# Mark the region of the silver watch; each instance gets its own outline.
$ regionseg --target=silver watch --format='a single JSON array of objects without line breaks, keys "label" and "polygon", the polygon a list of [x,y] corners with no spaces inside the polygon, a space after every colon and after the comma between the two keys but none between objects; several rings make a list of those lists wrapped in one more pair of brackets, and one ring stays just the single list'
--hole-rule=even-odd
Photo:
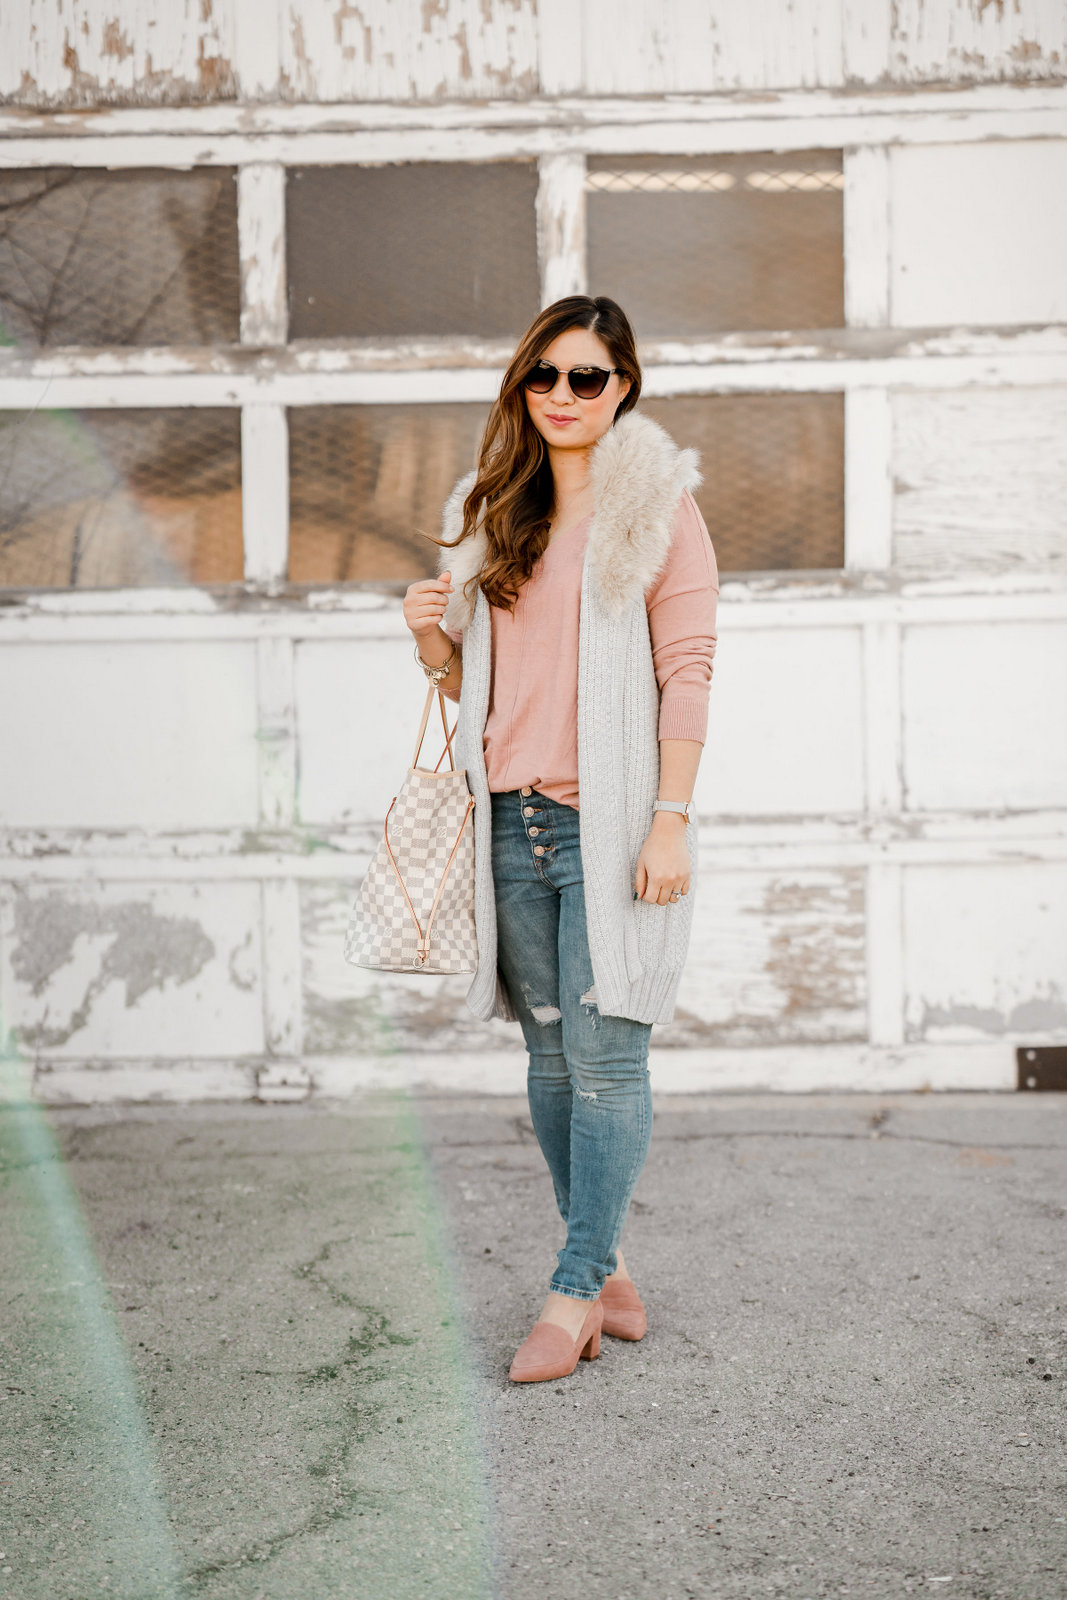
[{"label": "silver watch", "polygon": [[653,811],[666,810],[684,815],[687,825],[695,820],[691,801],[684,803],[658,800],[654,802]]}]

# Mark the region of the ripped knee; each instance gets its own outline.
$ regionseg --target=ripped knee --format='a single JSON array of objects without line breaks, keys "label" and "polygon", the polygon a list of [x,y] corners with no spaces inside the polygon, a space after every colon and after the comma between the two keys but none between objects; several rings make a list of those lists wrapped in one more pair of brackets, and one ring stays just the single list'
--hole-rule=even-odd
[{"label": "ripped knee", "polygon": [[558,1007],[551,1005],[530,1006],[531,1014],[535,1021],[542,1025],[547,1025],[561,1020],[561,1012]]}]

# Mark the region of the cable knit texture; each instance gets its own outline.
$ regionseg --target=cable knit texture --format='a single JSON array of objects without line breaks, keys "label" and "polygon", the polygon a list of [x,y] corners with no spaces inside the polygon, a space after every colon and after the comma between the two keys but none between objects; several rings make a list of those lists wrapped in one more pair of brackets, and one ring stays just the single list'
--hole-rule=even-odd
[{"label": "cable knit texture", "polygon": [[[695,450],[679,448],[660,425],[636,409],[624,415],[594,446],[589,467],[594,506],[582,572],[578,673],[578,737],[581,845],[589,944],[599,1011],[649,1023],[671,1022],[690,935],[698,869],[696,826],[685,827],[693,875],[689,894],[664,907],[632,898],[638,854],[650,829],[659,780],[659,699],[644,594],[666,562],[678,499],[702,481]],[[464,584],[482,569],[488,541],[481,526],[457,547],[439,549],[438,571],[451,570],[453,590],[442,626],[463,633],[461,697],[456,740],[458,757],[475,800],[475,910],[480,962],[466,996],[469,1009],[480,1019],[518,1017],[498,968],[490,802],[483,747],[492,676],[490,607],[480,588],[472,583],[473,605]],[[462,504],[477,478],[473,469],[457,482],[444,507],[443,537],[455,540],[462,528]]]}]

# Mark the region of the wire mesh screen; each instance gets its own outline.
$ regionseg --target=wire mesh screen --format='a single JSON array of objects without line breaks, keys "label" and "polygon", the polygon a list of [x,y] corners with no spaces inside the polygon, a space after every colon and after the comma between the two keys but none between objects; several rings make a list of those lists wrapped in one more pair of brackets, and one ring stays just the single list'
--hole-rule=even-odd
[{"label": "wire mesh screen", "polygon": [[0,342],[25,346],[206,344],[235,342],[239,331],[239,279],[235,173],[232,169],[107,171],[60,169],[0,172]]},{"label": "wire mesh screen", "polygon": [[613,297],[627,310],[639,338],[706,334],[718,330],[775,330],[843,325],[843,176],[840,152],[806,151],[705,157],[645,155],[589,157],[586,184],[589,292]]},{"label": "wire mesh screen", "polygon": [[0,413],[0,586],[70,588],[238,582],[243,576],[240,469],[240,417],[235,409],[183,409]]},{"label": "wire mesh screen", "polygon": [[340,406],[296,408],[289,412],[291,509],[289,578],[293,583],[327,583],[349,581],[407,581],[431,575],[436,571],[436,547],[416,530],[421,529],[439,538],[443,503],[458,479],[475,464],[488,407],[470,404],[396,405],[382,406]]},{"label": "wire mesh screen", "polygon": [[290,337],[297,338],[428,335],[520,336],[539,309],[535,205],[538,171],[534,161],[485,163],[423,163],[290,169],[287,188]]},{"label": "wire mesh screen", "polygon": [[695,494],[712,539],[720,572],[741,572],[841,568],[844,563],[844,402],[841,394],[722,395],[641,401],[641,408],[663,425],[680,446],[694,446],[700,453],[703,482]]}]

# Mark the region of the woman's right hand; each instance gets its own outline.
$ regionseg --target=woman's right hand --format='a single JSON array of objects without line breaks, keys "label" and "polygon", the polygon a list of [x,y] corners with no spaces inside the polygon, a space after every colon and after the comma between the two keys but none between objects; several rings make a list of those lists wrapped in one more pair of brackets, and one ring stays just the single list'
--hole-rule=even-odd
[{"label": "woman's right hand", "polygon": [[432,635],[440,625],[445,610],[452,593],[451,574],[446,570],[436,578],[416,581],[410,585],[406,591],[403,604],[403,614],[406,625],[417,640],[423,640]]}]

